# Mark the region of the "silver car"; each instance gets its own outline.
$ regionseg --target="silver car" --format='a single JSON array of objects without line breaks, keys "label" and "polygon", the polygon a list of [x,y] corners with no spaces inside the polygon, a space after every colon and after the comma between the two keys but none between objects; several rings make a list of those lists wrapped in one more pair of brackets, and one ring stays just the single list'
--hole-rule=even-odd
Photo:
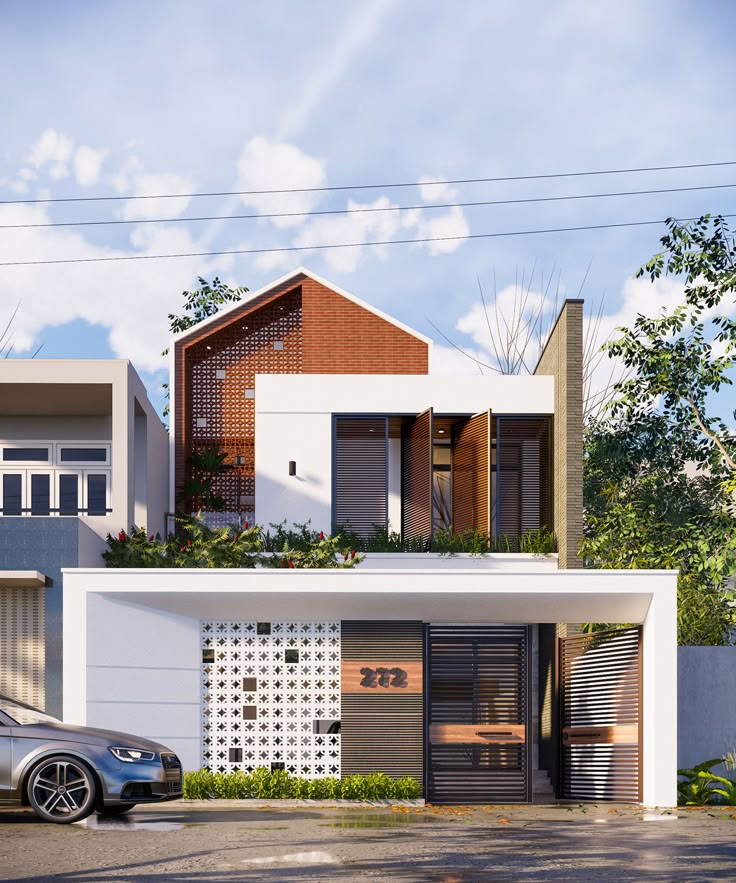
[{"label": "silver car", "polygon": [[126,812],[138,803],[150,803],[174,800],[182,797],[182,766],[177,756],[163,745],[120,732],[66,725],[33,707],[0,695],[0,806],[30,805],[39,817],[49,822],[68,823],[79,821],[95,811],[108,815],[118,815]]}]

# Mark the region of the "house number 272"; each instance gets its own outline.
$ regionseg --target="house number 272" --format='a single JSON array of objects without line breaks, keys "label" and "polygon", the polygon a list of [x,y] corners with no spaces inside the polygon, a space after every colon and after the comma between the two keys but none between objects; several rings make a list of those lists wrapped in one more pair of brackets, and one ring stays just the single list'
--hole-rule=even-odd
[{"label": "house number 272", "polygon": [[364,667],[360,669],[360,674],[364,676],[360,683],[361,687],[375,688],[376,687],[407,687],[407,671],[397,667],[391,668],[375,667],[377,668]]}]

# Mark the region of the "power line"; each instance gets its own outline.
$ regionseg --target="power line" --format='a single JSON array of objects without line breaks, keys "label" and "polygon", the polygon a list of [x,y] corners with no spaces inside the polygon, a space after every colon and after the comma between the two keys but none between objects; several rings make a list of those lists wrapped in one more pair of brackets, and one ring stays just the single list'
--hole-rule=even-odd
[{"label": "power line", "polygon": [[[79,258],[0,262],[0,267],[88,263],[165,259],[235,255],[246,255],[293,252],[319,250],[404,244],[422,244],[434,242],[484,239],[542,234],[656,225],[664,223],[662,219],[657,220],[626,222],[514,231],[503,231],[490,233],[408,239],[399,239],[365,242],[341,243],[277,247],[150,255],[129,255],[87,258]],[[719,215],[724,218],[736,217],[736,213]],[[678,219],[682,222],[696,220],[696,218]]]},{"label": "power line", "polygon": [[736,165],[735,161],[729,161],[658,166],[554,173],[457,179],[446,181],[427,181],[397,182],[316,187],[270,189],[235,191],[198,192],[171,194],[150,194],[142,195],[51,198],[0,200],[0,205],[25,204],[36,204],[109,201],[236,196],[329,192],[355,190],[401,188],[423,186],[510,182],[515,181],[555,179],[564,178],[692,169],[731,166]]},{"label": "power line", "polygon": [[138,220],[125,219],[17,224],[0,224],[0,229],[26,229],[68,227],[196,222],[220,220],[255,219],[267,219],[367,213],[474,207],[551,202],[672,193],[727,189],[736,187],[735,183],[698,186],[598,193],[482,201],[439,203],[403,206],[369,207],[309,211],[299,212],[259,213],[171,218],[142,219]]}]

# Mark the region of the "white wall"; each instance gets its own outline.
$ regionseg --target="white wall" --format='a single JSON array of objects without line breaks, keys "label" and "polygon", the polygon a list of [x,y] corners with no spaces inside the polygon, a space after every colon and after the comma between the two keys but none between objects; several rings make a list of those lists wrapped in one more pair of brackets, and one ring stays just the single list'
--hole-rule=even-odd
[{"label": "white wall", "polygon": [[105,598],[101,595],[89,594],[87,598],[86,725],[131,733],[163,743],[179,755],[186,769],[198,769],[200,764],[201,709],[199,620]]},{"label": "white wall", "polygon": [[[256,518],[261,525],[286,519],[292,523],[310,520],[316,529],[329,529],[332,515],[332,415],[342,413],[395,415],[419,413],[432,406],[437,414],[471,415],[490,408],[498,414],[552,414],[554,409],[554,378],[543,376],[470,376],[456,377],[439,375],[257,375],[256,383]],[[390,450],[390,484],[389,517],[393,529],[400,530],[400,446],[396,439]],[[288,476],[289,460],[297,461],[297,477]]]}]

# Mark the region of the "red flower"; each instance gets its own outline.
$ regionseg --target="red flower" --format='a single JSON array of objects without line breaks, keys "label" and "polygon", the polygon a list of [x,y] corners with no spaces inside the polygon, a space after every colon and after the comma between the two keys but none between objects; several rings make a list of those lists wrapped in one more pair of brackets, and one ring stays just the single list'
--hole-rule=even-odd
[{"label": "red flower", "polygon": [[290,559],[288,562],[288,567],[290,568],[294,568],[294,565],[292,561]]},{"label": "red flower", "polygon": [[324,540],[324,534],[321,530],[319,533],[319,540],[322,541]]},{"label": "red flower", "polygon": [[149,538],[149,542],[153,542],[154,540],[154,535],[150,535]]},{"label": "red flower", "polygon": [[348,555],[346,552],[344,555],[344,559],[342,560],[347,561],[348,557]]},{"label": "red flower", "polygon": [[354,559],[356,555],[356,551],[354,549],[351,553],[351,559]]},{"label": "red flower", "polygon": [[121,542],[125,542],[126,536],[125,532],[121,530],[118,536],[118,540]]},{"label": "red flower", "polygon": [[186,551],[186,547],[183,545],[181,545],[181,550],[182,552]]},{"label": "red flower", "polygon": [[191,540],[188,540],[187,542],[187,546],[191,546],[192,544]]},{"label": "red flower", "polygon": [[249,521],[245,519],[243,527],[247,530],[249,527]]}]

